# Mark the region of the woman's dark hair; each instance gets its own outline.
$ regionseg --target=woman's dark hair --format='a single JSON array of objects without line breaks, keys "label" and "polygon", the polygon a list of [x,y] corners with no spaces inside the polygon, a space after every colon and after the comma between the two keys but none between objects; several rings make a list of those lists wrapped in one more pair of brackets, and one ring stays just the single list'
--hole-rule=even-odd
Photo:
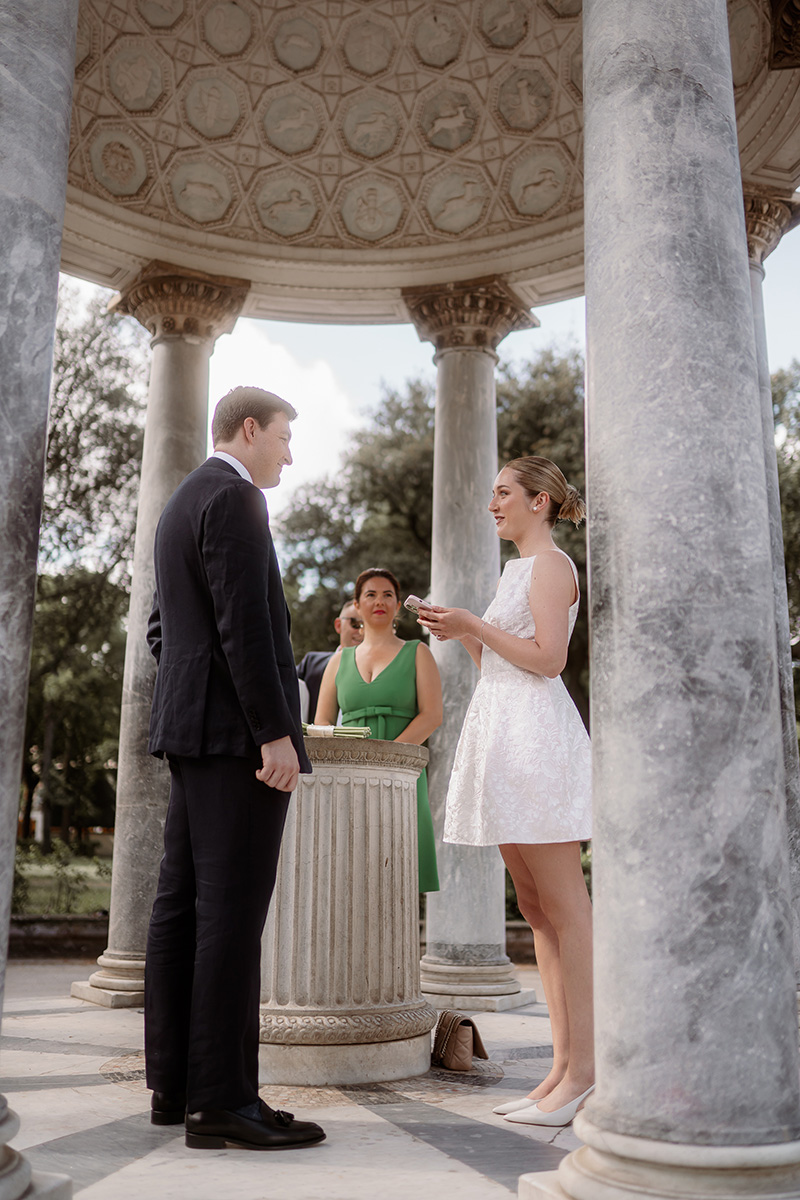
[{"label": "woman's dark hair", "polygon": [[366,569],[359,574],[355,584],[354,594],[356,603],[359,599],[362,591],[368,581],[375,577],[385,578],[392,584],[398,600],[400,600],[400,585],[396,576],[389,569],[378,567]]}]

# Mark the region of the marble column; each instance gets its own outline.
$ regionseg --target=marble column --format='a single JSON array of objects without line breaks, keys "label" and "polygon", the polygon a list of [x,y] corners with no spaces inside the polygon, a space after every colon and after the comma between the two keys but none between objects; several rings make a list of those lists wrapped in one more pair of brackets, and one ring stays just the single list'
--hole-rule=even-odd
[{"label": "marble column", "polygon": [[592,724],[596,819],[594,843],[596,1087],[574,1129],[585,1145],[562,1160],[557,1179],[522,1177],[519,1196],[552,1196],[560,1188],[575,1198],[800,1196],[800,1093],[772,562],[758,379],[725,0],[584,1],[588,478],[592,663]]},{"label": "marble column", "polygon": [[118,313],[134,315],[152,334],[152,359],[145,430],[123,686],[109,934],[109,944],[89,980],[72,983],[71,995],[113,1008],[142,1005],[146,938],[163,846],[163,831],[169,787],[169,773],[166,764],[147,753],[148,727],[156,666],[144,640],[154,589],[153,545],[156,526],[164,505],[183,478],[205,459],[207,450],[209,361],[216,338],[232,329],[246,296],[248,284],[240,280],[212,277],[153,261],[113,305]]},{"label": "marble column", "polygon": [[420,994],[416,781],[429,756],[423,747],[380,741],[315,737],[306,740],[315,773],[301,777],[287,817],[274,896],[263,937],[260,1075],[263,1084],[326,1085],[369,1083],[423,1075],[430,1069],[430,1032],[438,1015]]},{"label": "marble column", "polygon": [[[0,6],[0,45],[2,49],[0,80],[0,372],[2,379],[0,451],[0,504],[2,540],[0,559],[0,692],[4,699],[0,730],[0,1010],[6,966],[33,618],[59,262],[66,189],[70,118],[78,0],[54,0],[46,5],[31,5],[28,0],[8,0]],[[71,1182],[64,1176],[33,1174],[26,1158],[8,1145],[19,1129],[19,1120],[0,1095],[0,1200],[45,1196],[65,1200],[72,1194]]]},{"label": "marble column", "polygon": [[[420,338],[435,343],[437,372],[434,459],[431,600],[451,604],[482,613],[493,597],[500,571],[499,541],[487,507],[498,468],[495,383],[496,347],[509,332],[538,325],[512,290],[498,277],[404,292],[404,299]],[[531,992],[522,992],[505,951],[505,901],[504,868],[497,848],[449,845],[441,842],[446,793],[457,741],[479,672],[460,644],[431,642],[441,675],[444,699],[444,723],[432,737],[429,791],[437,837],[437,852],[441,890],[426,897],[426,952],[421,964],[423,994],[439,1009],[498,1010],[530,1002]]]},{"label": "marble column", "polygon": [[772,398],[763,297],[764,260],[777,246],[783,234],[800,222],[800,204],[789,195],[780,195],[757,188],[745,186],[744,201],[751,288],[755,329],[761,415],[762,421],[772,561],[772,576],[777,636],[779,684],[791,885],[794,956],[796,980],[800,983],[800,766],[792,670],[791,642]]}]

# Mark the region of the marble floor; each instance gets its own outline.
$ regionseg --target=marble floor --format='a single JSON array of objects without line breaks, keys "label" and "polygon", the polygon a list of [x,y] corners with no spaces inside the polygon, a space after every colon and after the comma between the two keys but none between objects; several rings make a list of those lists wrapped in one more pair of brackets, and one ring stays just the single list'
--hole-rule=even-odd
[{"label": "marble floor", "polygon": [[[238,1150],[200,1151],[185,1148],[182,1127],[161,1128],[149,1125],[149,1095],[143,1083],[142,1010],[107,1010],[68,997],[71,981],[88,977],[87,961],[11,961],[7,973],[2,1032],[2,1089],[22,1123],[12,1145],[25,1153],[35,1170],[69,1174],[81,1200],[140,1200],[151,1195],[159,1200],[319,1200],[449,1200],[500,1200],[516,1194],[520,1174],[553,1170],[565,1153],[579,1143],[570,1129],[558,1131],[513,1125],[490,1113],[493,1105],[521,1095],[548,1072],[552,1051],[546,1007],[539,1003],[508,1012],[476,1015],[490,1059],[466,1074],[432,1070],[424,1077],[375,1086],[330,1088],[265,1088],[261,1094],[271,1104],[317,1120],[327,1130],[327,1141],[307,1150],[272,1155]],[[518,970],[523,986],[542,990],[534,967]]]}]

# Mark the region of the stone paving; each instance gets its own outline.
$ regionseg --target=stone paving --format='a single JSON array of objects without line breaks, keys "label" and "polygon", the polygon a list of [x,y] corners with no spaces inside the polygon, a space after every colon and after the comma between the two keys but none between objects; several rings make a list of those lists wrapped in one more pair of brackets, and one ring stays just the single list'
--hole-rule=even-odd
[{"label": "stone paving", "polygon": [[[547,1010],[541,1002],[510,1012],[476,1014],[490,1059],[466,1075],[433,1069],[425,1077],[372,1086],[262,1089],[267,1102],[316,1119],[327,1130],[327,1142],[304,1151],[269,1155],[239,1150],[191,1151],[184,1146],[182,1128],[159,1128],[149,1124],[149,1095],[143,1081],[142,1010],[109,1010],[69,998],[69,983],[86,976],[86,961],[12,961],[7,968],[2,1044],[3,1090],[22,1123],[13,1145],[24,1152],[35,1170],[69,1174],[81,1200],[139,1200],[150,1193],[162,1200],[274,1200],[372,1200],[377,1195],[383,1200],[496,1200],[516,1194],[520,1174],[553,1170],[565,1153],[579,1143],[570,1129],[555,1131],[513,1125],[490,1113],[493,1105],[522,1095],[549,1070],[552,1050]],[[535,968],[518,969],[523,986],[541,988]]]}]

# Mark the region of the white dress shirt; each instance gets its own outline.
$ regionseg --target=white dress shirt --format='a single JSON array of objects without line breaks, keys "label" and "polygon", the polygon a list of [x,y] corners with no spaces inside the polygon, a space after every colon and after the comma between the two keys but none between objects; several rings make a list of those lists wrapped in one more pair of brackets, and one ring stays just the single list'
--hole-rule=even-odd
[{"label": "white dress shirt", "polygon": [[253,480],[247,468],[235,457],[225,452],[219,450],[215,450],[211,457],[217,457],[235,468],[239,475],[252,484]]}]

